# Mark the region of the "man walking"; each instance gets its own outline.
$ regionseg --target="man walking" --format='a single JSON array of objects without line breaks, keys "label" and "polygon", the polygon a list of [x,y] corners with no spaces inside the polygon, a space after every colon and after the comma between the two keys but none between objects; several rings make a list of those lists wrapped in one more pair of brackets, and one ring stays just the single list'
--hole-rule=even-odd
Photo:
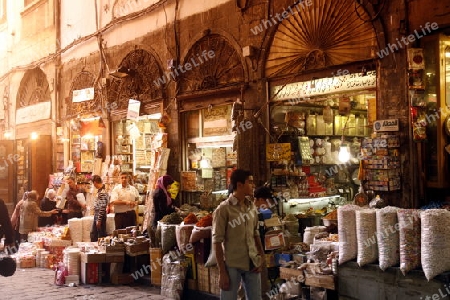
[{"label": "man walking", "polygon": [[106,221],[107,217],[106,212],[109,197],[104,185],[100,176],[94,175],[92,179],[93,184],[97,191],[97,196],[94,205],[94,222],[91,231],[91,242],[95,242],[99,240],[98,239],[106,236]]},{"label": "man walking", "polygon": [[258,227],[258,213],[254,204],[251,198],[254,188],[253,177],[249,171],[239,169],[235,169],[231,175],[231,183],[233,187],[233,192],[228,199],[222,202],[213,213],[213,227],[212,236],[219,272],[220,298],[226,300],[233,300],[237,299],[237,292],[242,279],[243,286],[245,290],[246,299],[253,300],[261,300],[261,278],[260,273],[265,260],[264,253],[259,234]]}]

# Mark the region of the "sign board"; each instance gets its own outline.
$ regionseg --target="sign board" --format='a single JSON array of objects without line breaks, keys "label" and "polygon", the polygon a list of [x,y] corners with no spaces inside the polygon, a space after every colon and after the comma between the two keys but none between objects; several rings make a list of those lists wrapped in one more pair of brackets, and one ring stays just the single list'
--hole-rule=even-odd
[{"label": "sign board", "polygon": [[127,115],[127,119],[136,121],[137,120],[139,116],[140,106],[141,102],[137,100],[131,99],[129,99]]},{"label": "sign board", "polygon": [[373,123],[373,127],[374,131],[399,131],[399,120],[397,119],[388,119],[384,120],[377,120]]},{"label": "sign board", "polygon": [[91,88],[87,88],[78,90],[74,90],[73,93],[72,102],[75,103],[87,101],[95,99],[94,98],[94,87],[89,87]]},{"label": "sign board", "polygon": [[346,92],[354,90],[369,89],[376,87],[376,71],[371,71],[366,74],[359,73],[355,73],[327,78],[323,78],[310,81],[300,82],[288,84],[281,86],[275,86],[271,91],[271,97],[274,101],[291,100],[295,100],[295,103],[299,103],[306,98],[321,95],[340,92]]},{"label": "sign board", "polygon": [[32,105],[24,107],[17,109],[16,114],[16,124],[25,124],[35,122],[41,120],[49,119],[51,112],[51,101],[42,102]]}]

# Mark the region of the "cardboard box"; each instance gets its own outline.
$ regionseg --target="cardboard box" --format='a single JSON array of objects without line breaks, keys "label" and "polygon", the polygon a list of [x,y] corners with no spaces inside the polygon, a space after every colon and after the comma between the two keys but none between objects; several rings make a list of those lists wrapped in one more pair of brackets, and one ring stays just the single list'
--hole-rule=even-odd
[{"label": "cardboard box", "polygon": [[98,263],[81,263],[81,282],[84,284],[97,284],[99,281],[99,267],[100,267]]},{"label": "cardboard box", "polygon": [[194,253],[185,253],[185,256],[187,260],[188,264],[188,269],[187,274],[186,274],[188,279],[192,279],[196,280],[197,278],[197,273],[196,266],[195,257]]},{"label": "cardboard box", "polygon": [[291,254],[279,253],[275,253],[274,256],[275,261],[275,265],[278,266],[283,265],[290,261],[291,261]]},{"label": "cardboard box", "polygon": [[106,258],[106,254],[104,253],[89,253],[81,252],[80,255],[80,259],[81,263],[104,263]]}]

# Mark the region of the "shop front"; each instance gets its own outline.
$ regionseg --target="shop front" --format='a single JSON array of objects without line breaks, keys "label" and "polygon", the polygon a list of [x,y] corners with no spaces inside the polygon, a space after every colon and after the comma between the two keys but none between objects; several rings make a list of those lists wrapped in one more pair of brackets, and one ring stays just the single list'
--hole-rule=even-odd
[{"label": "shop front", "polygon": [[15,193],[17,201],[21,199],[24,191],[36,190],[39,195],[43,196],[48,184],[48,175],[52,172],[54,159],[53,154],[53,140],[54,124],[52,121],[52,102],[50,92],[50,87],[45,74],[41,69],[36,68],[26,72],[21,82],[17,95],[16,104],[15,127],[15,133],[14,160],[16,180]]},{"label": "shop front", "polygon": [[244,122],[244,112],[245,102],[243,98],[245,87],[245,75],[244,66],[238,53],[232,45],[222,36],[218,34],[209,34],[197,41],[189,50],[185,56],[184,65],[190,64],[193,60],[197,60],[197,54],[206,53],[208,59],[203,59],[201,63],[196,63],[191,71],[184,73],[180,79],[180,95],[176,98],[179,102],[182,163],[182,171],[180,175],[182,196],[181,203],[212,211],[228,194],[229,177],[233,169],[239,165],[238,153],[249,153],[249,149],[242,148],[240,140],[247,134],[252,134],[239,127],[238,119]]}]

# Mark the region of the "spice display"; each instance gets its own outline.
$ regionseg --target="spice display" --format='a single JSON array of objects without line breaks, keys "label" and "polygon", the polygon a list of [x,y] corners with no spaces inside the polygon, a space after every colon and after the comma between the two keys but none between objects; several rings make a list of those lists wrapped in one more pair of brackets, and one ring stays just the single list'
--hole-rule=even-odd
[{"label": "spice display", "polygon": [[397,213],[399,224],[400,252],[400,269],[405,276],[410,270],[415,269],[421,265],[421,233],[420,210],[410,209],[400,209]]},{"label": "spice display", "polygon": [[164,223],[159,221],[158,224],[157,233],[159,227],[161,234],[161,245],[162,253],[165,254],[171,250],[177,245],[176,236],[176,231],[175,233],[176,226],[172,224],[170,224]]},{"label": "spice display", "polygon": [[367,264],[375,262],[378,258],[378,251],[376,237],[376,213],[374,209],[363,209],[365,210],[356,211],[356,231],[358,244],[357,251],[357,264],[361,267]]},{"label": "spice display", "polygon": [[178,249],[184,250],[187,244],[189,243],[190,239],[194,226],[193,224],[187,225],[182,223],[182,224],[176,226],[176,239],[178,247]]},{"label": "spice display", "polygon": [[338,220],[340,220],[338,224],[338,233],[340,238],[339,247],[339,264],[342,264],[353,259],[357,258],[357,246],[356,225],[356,221],[355,212],[361,208],[359,206],[348,204],[350,205],[345,205],[338,208]]},{"label": "spice display", "polygon": [[195,224],[199,221],[198,220],[194,213],[189,213],[184,219],[184,224]]},{"label": "spice display", "polygon": [[450,270],[450,254],[448,250],[450,247],[450,232],[448,229],[450,226],[450,211],[439,209],[429,209],[421,212],[420,216],[421,220],[421,258],[422,268],[427,279],[430,280],[439,274]]},{"label": "spice display", "polygon": [[196,224],[197,227],[207,227],[212,226],[212,216],[211,214],[207,214],[209,215],[205,216],[199,220]]},{"label": "spice display", "polygon": [[388,268],[396,265],[400,263],[399,248],[399,236],[398,227],[396,228],[398,220],[397,215],[398,208],[389,206],[383,208],[376,211],[377,235],[378,248],[379,258],[379,263],[380,269],[384,271]]},{"label": "spice display", "polygon": [[175,212],[172,213],[163,217],[161,220],[162,223],[171,224],[180,224],[183,220],[179,214]]}]

